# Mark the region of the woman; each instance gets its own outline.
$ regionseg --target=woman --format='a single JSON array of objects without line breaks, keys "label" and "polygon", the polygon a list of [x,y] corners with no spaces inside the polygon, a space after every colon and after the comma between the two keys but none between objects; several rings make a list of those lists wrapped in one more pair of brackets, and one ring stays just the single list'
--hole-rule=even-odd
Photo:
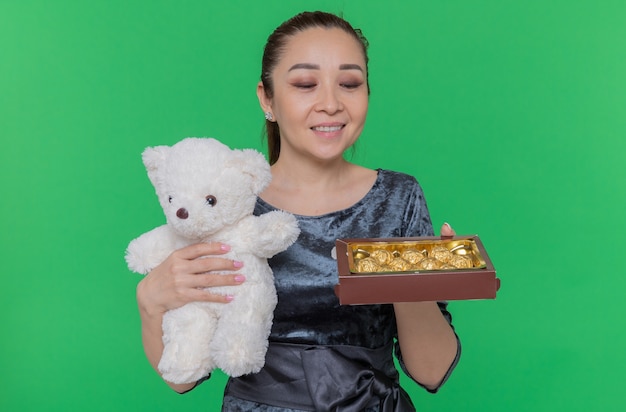
[{"label": "woman", "polygon": [[[255,214],[280,209],[296,214],[302,233],[295,245],[270,260],[274,273],[279,297],[265,366],[260,373],[229,380],[225,393],[223,411],[292,411],[296,410],[389,411],[414,411],[411,400],[398,383],[398,374],[393,362],[394,352],[406,374],[429,391],[434,392],[443,384],[458,361],[460,346],[445,303],[425,302],[380,305],[340,306],[332,288],[337,282],[334,240],[343,237],[404,237],[433,235],[433,229],[421,188],[413,177],[385,170],[370,170],[346,161],[343,154],[356,142],[365,124],[369,96],[367,42],[360,32],[338,16],[321,12],[298,14],[280,26],[268,38],[263,58],[262,76],[257,88],[260,105],[265,113],[273,180],[258,200]],[[245,281],[245,268],[238,262],[219,258],[230,247],[222,244],[198,244],[177,251],[141,281],[137,289],[145,352],[155,370],[162,352],[161,323],[163,313],[191,301],[228,302],[233,298],[212,294],[207,287],[240,284]],[[178,385],[168,383],[176,392],[186,392],[198,384]],[[233,270],[232,275],[214,275],[211,271]],[[440,232],[446,235],[455,234],[446,223]]]}]

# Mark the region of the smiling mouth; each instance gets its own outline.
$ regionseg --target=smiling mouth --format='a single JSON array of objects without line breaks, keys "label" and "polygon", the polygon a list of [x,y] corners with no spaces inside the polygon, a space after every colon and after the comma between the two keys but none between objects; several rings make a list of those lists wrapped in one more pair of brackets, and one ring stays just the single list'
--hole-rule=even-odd
[{"label": "smiling mouth", "polygon": [[325,133],[331,132],[335,132],[340,130],[345,126],[341,125],[337,125],[339,126],[322,126],[312,127],[312,130],[322,132],[327,132]]}]

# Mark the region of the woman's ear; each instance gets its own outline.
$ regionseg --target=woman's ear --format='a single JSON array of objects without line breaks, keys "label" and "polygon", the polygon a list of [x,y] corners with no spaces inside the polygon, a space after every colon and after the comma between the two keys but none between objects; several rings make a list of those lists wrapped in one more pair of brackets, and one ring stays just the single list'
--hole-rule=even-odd
[{"label": "woman's ear", "polygon": [[272,110],[271,103],[271,99],[267,96],[264,85],[263,85],[262,81],[259,81],[257,85],[257,96],[259,100],[259,103],[264,113],[273,111]]}]

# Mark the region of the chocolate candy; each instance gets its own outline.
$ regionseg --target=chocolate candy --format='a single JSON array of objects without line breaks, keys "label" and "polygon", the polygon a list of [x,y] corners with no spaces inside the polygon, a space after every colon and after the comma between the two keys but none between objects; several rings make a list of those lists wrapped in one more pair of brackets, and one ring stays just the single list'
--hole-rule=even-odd
[{"label": "chocolate candy", "polygon": [[375,259],[371,257],[366,257],[364,258],[359,260],[356,264],[356,268],[358,272],[375,272],[379,271],[381,267]]},{"label": "chocolate candy", "polygon": [[373,273],[396,272],[429,271],[441,270],[446,271],[478,268],[484,265],[478,252],[471,241],[462,241],[452,240],[448,241],[418,242],[413,243],[407,242],[378,242],[369,244],[365,241],[359,243],[352,250],[352,273]]},{"label": "chocolate candy", "polygon": [[425,251],[419,251],[416,249],[407,249],[400,254],[400,257],[407,261],[413,265],[417,265],[419,261],[420,261],[425,258]]},{"label": "chocolate candy", "polygon": [[412,265],[406,260],[400,257],[397,257],[392,259],[389,263],[389,267],[394,271],[407,271],[412,269]]},{"label": "chocolate candy", "polygon": [[390,251],[386,249],[375,249],[370,253],[370,257],[376,260],[379,264],[383,265],[387,265],[391,262],[394,257],[393,253]]},{"label": "chocolate candy", "polygon": [[452,252],[449,251],[445,246],[439,245],[438,246],[434,246],[431,250],[428,256],[436,259],[444,263],[448,263],[451,259],[453,256]]},{"label": "chocolate candy", "polygon": [[442,262],[436,259],[431,257],[429,257],[422,259],[418,264],[420,268],[420,269],[429,270],[434,270],[438,269],[442,266]]},{"label": "chocolate candy", "polygon": [[453,256],[448,263],[457,268],[470,268],[474,266],[470,257],[465,255],[453,255]]}]

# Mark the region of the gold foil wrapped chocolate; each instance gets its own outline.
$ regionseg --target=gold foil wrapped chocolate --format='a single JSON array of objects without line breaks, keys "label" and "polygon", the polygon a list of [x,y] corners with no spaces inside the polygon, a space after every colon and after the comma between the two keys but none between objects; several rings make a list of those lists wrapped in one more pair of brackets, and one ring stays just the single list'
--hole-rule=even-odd
[{"label": "gold foil wrapped chocolate", "polygon": [[470,269],[484,267],[484,263],[475,245],[471,240],[449,241],[444,240],[418,243],[394,242],[377,242],[370,244],[356,244],[352,250],[352,273],[404,272]]},{"label": "gold foil wrapped chocolate", "polygon": [[429,252],[429,257],[433,258],[439,261],[444,263],[448,263],[453,257],[453,255],[451,251],[447,248],[446,247],[441,245],[436,245],[438,246],[433,247],[430,253]]},{"label": "gold foil wrapped chocolate", "polygon": [[408,262],[413,265],[417,265],[419,261],[420,261],[425,258],[427,253],[425,250],[421,251],[414,249],[408,249],[404,251],[403,251],[400,256],[401,257]]},{"label": "gold foil wrapped chocolate", "polygon": [[356,268],[358,272],[375,272],[380,271],[381,267],[375,259],[371,257],[365,257],[363,258],[358,260],[356,264]]},{"label": "gold foil wrapped chocolate", "polygon": [[433,257],[427,257],[418,262],[418,266],[420,269],[429,270],[434,270],[439,269],[442,265],[443,263],[437,259]]},{"label": "gold foil wrapped chocolate", "polygon": [[449,262],[451,265],[457,268],[469,268],[473,267],[473,264],[471,258],[465,255],[453,255]]},{"label": "gold foil wrapped chocolate", "polygon": [[385,249],[375,249],[370,253],[370,257],[374,259],[381,265],[389,265],[390,262],[394,259],[394,255],[392,251]]},{"label": "gold foil wrapped chocolate", "polygon": [[412,266],[409,262],[400,257],[397,257],[392,259],[389,263],[389,267],[394,271],[406,271],[411,270]]}]

